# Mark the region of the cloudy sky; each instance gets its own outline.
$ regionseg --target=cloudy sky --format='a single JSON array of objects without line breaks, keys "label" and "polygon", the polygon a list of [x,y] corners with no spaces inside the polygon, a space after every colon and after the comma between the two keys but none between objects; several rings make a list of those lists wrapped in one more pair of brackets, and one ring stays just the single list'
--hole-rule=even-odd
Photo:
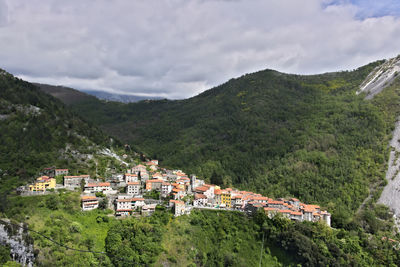
[{"label": "cloudy sky", "polygon": [[88,89],[145,96],[158,96],[176,99],[190,97],[232,78],[263,69],[269,68],[289,73],[309,74],[353,69],[378,59],[389,58],[400,54],[400,0],[191,0],[0,0],[0,67],[17,76],[30,81],[70,86],[79,89]]}]

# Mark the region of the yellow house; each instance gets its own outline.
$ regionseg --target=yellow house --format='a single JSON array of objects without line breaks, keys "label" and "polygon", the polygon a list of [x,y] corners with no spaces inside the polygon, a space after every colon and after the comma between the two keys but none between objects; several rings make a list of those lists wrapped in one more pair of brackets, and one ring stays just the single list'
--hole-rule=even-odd
[{"label": "yellow house", "polygon": [[37,182],[34,184],[29,186],[29,190],[32,191],[46,191],[46,189],[48,189],[55,188],[56,184],[56,179],[52,178],[49,178],[48,176],[42,176],[38,178],[37,177]]},{"label": "yellow house", "polygon": [[223,190],[221,192],[221,205],[223,205],[223,204],[228,208],[232,207],[231,206],[231,195],[229,191]]}]

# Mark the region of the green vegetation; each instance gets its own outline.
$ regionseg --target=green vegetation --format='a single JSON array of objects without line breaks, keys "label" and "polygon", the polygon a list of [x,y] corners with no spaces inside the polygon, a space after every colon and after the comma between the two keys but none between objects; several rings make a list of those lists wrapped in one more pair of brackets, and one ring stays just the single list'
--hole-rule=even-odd
[{"label": "green vegetation", "polygon": [[[43,168],[53,166],[68,166],[72,172],[86,171],[88,164],[79,154],[94,153],[98,146],[109,148],[111,144],[108,137],[91,124],[85,122],[64,106],[62,102],[44,93],[32,84],[23,81],[1,70],[0,81],[0,179],[0,196],[4,200],[6,194],[12,189],[29,181]],[[1,204],[5,203],[2,199]]]},{"label": "green vegetation", "polygon": [[[4,215],[17,221],[25,221],[29,226],[29,228],[51,238],[55,241],[72,248],[76,249],[98,251],[104,251],[105,244],[105,240],[108,230],[115,220],[113,216],[109,217],[110,211],[95,210],[87,212],[82,212],[80,208],[80,201],[79,192],[60,192],[62,193],[42,196],[22,197],[11,197],[9,200],[9,208]],[[49,240],[38,234],[31,232],[31,236],[33,239],[38,255],[37,259],[41,266],[111,266],[109,259],[103,254],[86,253],[68,250],[55,244]]]},{"label": "green vegetation", "polygon": [[385,184],[384,176],[388,142],[395,119],[399,113],[399,81],[370,101],[365,101],[363,96],[354,94],[369,72],[381,62],[376,62],[352,71],[306,76],[284,74],[269,70],[246,75],[228,82],[190,99],[175,101],[146,101],[128,104],[88,100],[73,104],[72,109],[111,134],[131,143],[136,149],[158,159],[164,166],[183,169],[186,173],[194,173],[216,184],[231,185],[244,189],[257,191],[271,197],[295,196],[308,203],[318,203],[333,212],[333,226],[342,227],[350,221],[352,215],[372,191]]}]

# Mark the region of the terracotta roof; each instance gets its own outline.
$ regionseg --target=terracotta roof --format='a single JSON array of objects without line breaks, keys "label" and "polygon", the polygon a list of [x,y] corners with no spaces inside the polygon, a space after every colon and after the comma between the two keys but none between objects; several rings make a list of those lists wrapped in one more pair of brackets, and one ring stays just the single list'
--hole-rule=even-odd
[{"label": "terracotta roof", "polygon": [[131,198],[127,198],[129,199],[118,199],[115,201],[120,202],[131,202]]},{"label": "terracotta roof", "polygon": [[257,196],[252,199],[257,200],[262,200],[267,201],[270,199],[268,197],[258,196]]},{"label": "terracotta roof", "polygon": [[195,194],[195,199],[207,199],[207,197],[203,194]]},{"label": "terracotta roof", "polygon": [[299,202],[299,199],[295,198],[293,198],[289,199],[295,202]]},{"label": "terracotta roof", "polygon": [[275,200],[270,200],[269,199],[268,204],[283,205],[285,203],[283,201]]},{"label": "terracotta roof", "polygon": [[144,198],[132,198],[131,201],[144,201]]},{"label": "terracotta roof", "polygon": [[302,213],[298,211],[293,211],[292,210],[291,215],[300,216],[302,215]]},{"label": "terracotta roof", "polygon": [[204,192],[208,190],[210,188],[205,186],[204,186],[201,186],[197,187],[193,190],[197,191],[201,191]]},{"label": "terracotta roof", "polygon": [[287,210],[279,210],[280,213],[290,213],[293,211]]},{"label": "terracotta roof", "polygon": [[116,212],[121,212],[132,211],[132,209],[117,209]]},{"label": "terracotta roof", "polygon": [[278,209],[277,208],[265,207],[264,206],[264,211],[277,211]]},{"label": "terracotta roof", "polygon": [[54,169],[57,171],[68,171],[68,169]]},{"label": "terracotta roof", "polygon": [[152,180],[147,180],[146,183],[155,183],[159,182],[160,183],[165,182],[163,180],[159,179],[150,179]]},{"label": "terracotta roof", "polygon": [[91,200],[97,200],[97,197],[93,196],[82,196],[81,199],[82,201]]},{"label": "terracotta roof", "polygon": [[140,182],[128,182],[127,185],[140,185]]},{"label": "terracotta roof", "polygon": [[87,187],[91,187],[106,186],[110,186],[110,183],[108,182],[101,182],[99,183],[89,183],[85,186]]},{"label": "terracotta roof", "polygon": [[77,176],[64,176],[64,179],[75,178],[87,178],[91,176],[87,175],[79,175]]},{"label": "terracotta roof", "polygon": [[215,195],[220,195],[222,190],[220,189],[215,189],[214,192]]},{"label": "terracotta roof", "polygon": [[184,205],[184,202],[179,200],[170,200],[170,203],[181,204],[179,205]]},{"label": "terracotta roof", "polygon": [[125,176],[130,176],[137,177],[137,174],[133,174],[125,173]]}]

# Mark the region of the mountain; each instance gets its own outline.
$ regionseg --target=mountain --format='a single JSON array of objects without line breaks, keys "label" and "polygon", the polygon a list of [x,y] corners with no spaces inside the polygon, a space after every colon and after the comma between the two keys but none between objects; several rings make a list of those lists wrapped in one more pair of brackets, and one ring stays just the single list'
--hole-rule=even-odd
[{"label": "mountain", "polygon": [[137,102],[145,100],[158,100],[162,98],[154,97],[145,97],[132,95],[116,94],[101,91],[91,90],[84,90],[80,91],[75,89],[63,86],[57,86],[45,84],[33,83],[43,91],[61,100],[65,104],[69,105],[77,103],[83,101],[96,101],[96,99],[100,100],[111,101],[126,103]]},{"label": "mountain", "polygon": [[158,97],[147,97],[134,95],[120,94],[110,93],[102,91],[88,90],[84,90],[82,91],[86,93],[95,96],[100,99],[103,100],[109,101],[113,101],[125,103],[138,102],[144,100],[159,100],[163,98]]},{"label": "mountain", "polygon": [[266,70],[246,75],[229,81],[189,99],[172,101],[168,100],[153,101],[125,104],[112,102],[108,103],[90,99],[71,105],[72,109],[113,136],[131,144],[138,150],[158,159],[164,166],[180,168],[190,173],[195,173],[213,183],[254,190],[272,197],[295,196],[306,202],[317,202],[333,211],[334,225],[339,226],[347,223],[363,201],[369,196],[376,199],[386,182],[384,176],[388,154],[387,146],[396,117],[399,113],[399,82],[396,78],[390,86],[371,100],[365,100],[365,93],[355,94],[369,74],[386,62],[378,61],[354,70],[316,75],[295,75]]},{"label": "mountain", "polygon": [[77,103],[81,101],[96,100],[96,97],[92,96],[89,95],[85,93],[68,87],[60,86],[56,86],[45,84],[34,83],[34,85],[41,89],[44,92],[51,95],[60,100],[65,104],[69,105],[72,104]]},{"label": "mountain", "polygon": [[[85,121],[74,113],[59,100],[43,92],[36,86],[15,77],[5,71],[1,70],[0,75],[0,183],[0,194],[3,198],[11,190],[32,180],[43,168],[53,166],[69,168],[72,173],[91,172],[95,175],[95,161],[110,149],[119,146],[117,142],[106,135],[92,124]],[[75,101],[77,97],[81,98],[86,96],[74,91],[75,96],[68,96],[64,100],[68,102]],[[62,98],[66,95],[62,93],[56,93],[57,97]]]}]

